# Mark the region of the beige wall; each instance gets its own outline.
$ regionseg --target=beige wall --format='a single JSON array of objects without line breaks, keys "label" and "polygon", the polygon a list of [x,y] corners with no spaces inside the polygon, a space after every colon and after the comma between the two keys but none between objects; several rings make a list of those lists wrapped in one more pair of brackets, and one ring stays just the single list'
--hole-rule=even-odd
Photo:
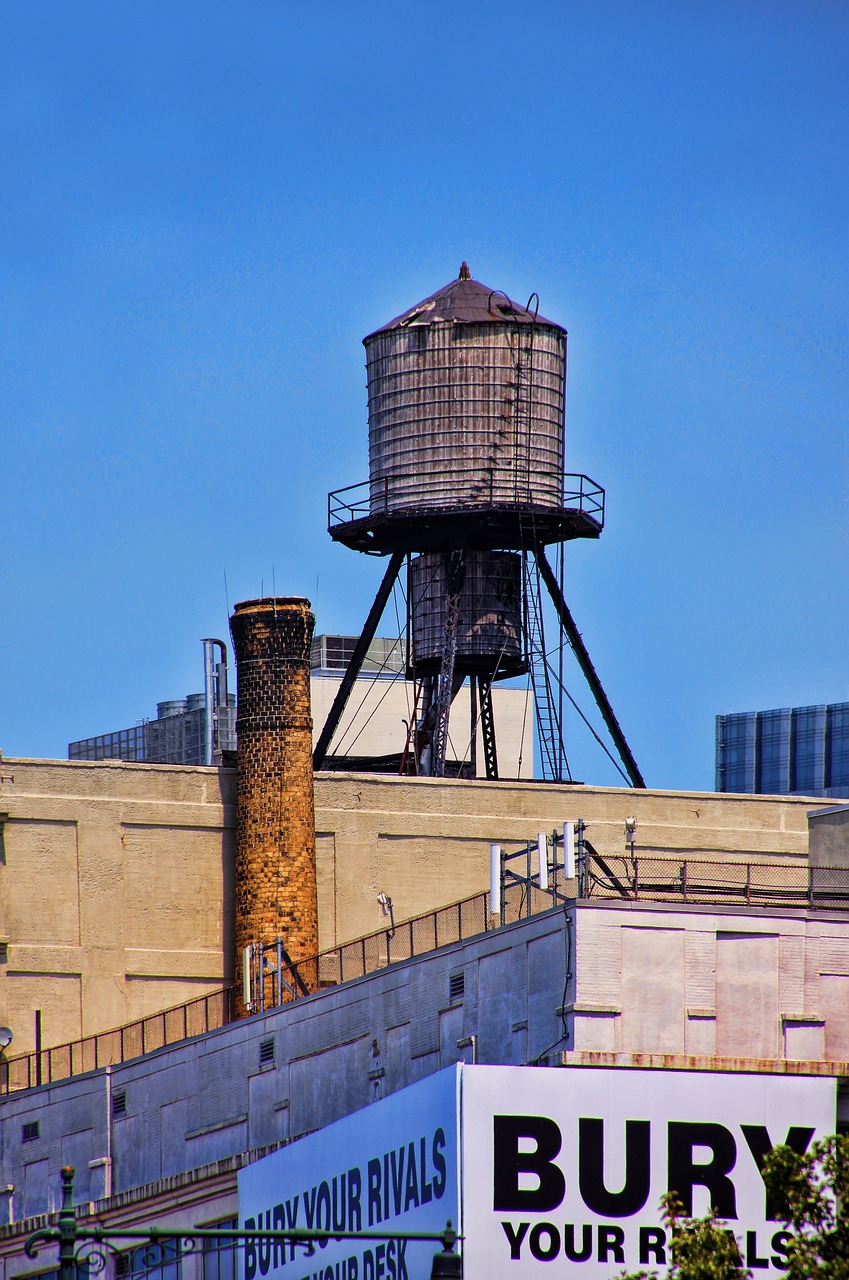
[{"label": "beige wall", "polygon": [[762,910],[659,907],[651,904],[582,903],[577,916],[575,1001],[565,1012],[573,1016],[575,1050],[705,1056],[729,1059],[846,1060],[849,1056],[849,935],[844,914]]},{"label": "beige wall", "polygon": [[[330,754],[366,757],[403,752],[407,733],[406,725],[414,716],[414,685],[409,681],[361,676],[356,682],[330,748]],[[497,684],[492,687],[493,714],[500,777],[531,779],[534,773],[534,702],[525,689],[504,687]],[[469,762],[471,758],[471,705],[468,681],[461,689],[452,706],[449,727],[449,758]],[[325,722],[341,682],[340,678],[312,674],[311,689],[315,741]],[[479,723],[476,732],[477,776],[485,775],[483,742]]]},{"label": "beige wall", "polygon": [[[6,962],[0,964],[0,1022],[14,1031],[13,1054],[32,1048],[34,1009],[42,1009],[45,1046],[114,1026],[215,989],[231,977],[235,802],[235,771],[134,764],[4,760],[0,812],[7,813],[0,862],[0,943],[7,943]],[[384,926],[376,893],[390,894],[398,921],[475,893],[487,886],[489,841],[518,845],[567,819],[584,818],[592,844],[602,853],[622,853],[624,817],[637,816],[637,852],[671,856],[800,861],[806,857],[809,799],[624,790],[531,783],[464,782],[321,773],[315,781],[320,942],[323,949]],[[836,986],[823,999],[842,998]]]}]

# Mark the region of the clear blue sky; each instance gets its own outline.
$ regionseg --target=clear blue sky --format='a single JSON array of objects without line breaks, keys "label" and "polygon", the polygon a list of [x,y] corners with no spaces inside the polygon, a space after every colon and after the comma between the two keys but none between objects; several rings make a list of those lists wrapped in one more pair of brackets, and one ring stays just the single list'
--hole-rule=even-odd
[{"label": "clear blue sky", "polygon": [[[847,699],[847,299],[849,295],[849,9],[843,1],[744,3],[388,3],[297,5],[278,0],[27,3],[0,10],[0,432],[2,436],[0,747],[7,756],[64,757],[69,740],[132,725],[162,701],[202,687],[200,637],[226,634],[228,602],[272,591],[311,597],[322,632],[359,632],[383,565],[333,544],[326,534],[326,491],[367,478],[367,432],[362,336],[455,276],[464,257],[476,278],[524,300],[536,289],[544,312],[570,330],[566,470],[587,472],[607,488],[608,522],[600,541],[567,547],[567,598],[649,785],[711,790],[716,712]],[[615,781],[589,740],[570,746],[576,777]],[[577,675],[569,688],[590,704]]]}]

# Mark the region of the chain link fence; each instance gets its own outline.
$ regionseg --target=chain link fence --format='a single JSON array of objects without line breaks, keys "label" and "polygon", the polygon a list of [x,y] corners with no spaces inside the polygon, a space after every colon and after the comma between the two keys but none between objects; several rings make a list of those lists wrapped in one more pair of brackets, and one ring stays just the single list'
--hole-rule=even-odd
[{"label": "chain link fence", "polygon": [[689,859],[680,861],[637,856],[591,857],[588,861],[586,897],[595,898],[616,898],[633,901],[643,900],[676,903],[703,903],[742,906],[765,906],[849,910],[849,869],[776,864],[723,862]]}]

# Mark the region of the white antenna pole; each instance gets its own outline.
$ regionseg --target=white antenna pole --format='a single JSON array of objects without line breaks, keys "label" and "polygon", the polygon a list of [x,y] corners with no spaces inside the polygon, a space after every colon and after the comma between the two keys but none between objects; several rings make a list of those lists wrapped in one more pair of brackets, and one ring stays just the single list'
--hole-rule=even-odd
[{"label": "white antenna pole", "polygon": [[501,860],[502,850],[500,844],[492,843],[490,847],[490,914],[501,916],[502,909],[501,896]]},{"label": "white antenna pole", "polygon": [[575,842],[575,825],[573,821],[566,821],[563,826],[564,854],[564,878],[573,879],[576,875]]},{"label": "white antenna pole", "polygon": [[539,886],[541,890],[547,891],[549,886],[548,871],[548,849],[547,834],[539,831],[537,841]]}]

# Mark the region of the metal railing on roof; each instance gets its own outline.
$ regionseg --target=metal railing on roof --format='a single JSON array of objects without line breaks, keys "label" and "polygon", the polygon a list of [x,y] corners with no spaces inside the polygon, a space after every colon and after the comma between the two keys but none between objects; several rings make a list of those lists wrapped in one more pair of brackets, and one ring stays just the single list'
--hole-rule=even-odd
[{"label": "metal railing on roof", "polygon": [[[328,494],[328,528],[375,516],[400,515],[408,511],[455,509],[460,501],[483,507],[488,506],[513,505],[512,495],[508,496],[509,485],[502,476],[496,480],[491,473],[474,494],[464,492],[458,497],[457,479],[452,472],[430,474],[426,478],[416,471],[406,476],[396,474],[351,485]],[[603,524],[605,493],[601,486],[586,475],[569,473],[564,476],[563,508],[580,512]],[[552,507],[550,494],[545,490],[538,500],[543,507]],[[534,494],[531,489],[520,506],[534,506]]]},{"label": "metal railing on roof", "polygon": [[[823,868],[800,864],[776,864],[593,854],[587,860],[584,900],[610,900],[754,907],[849,911],[849,868]],[[529,878],[519,883],[504,883],[500,916],[491,916],[486,891],[323,952],[296,966],[306,994],[312,994],[545,911],[578,896],[578,881],[562,880],[554,890],[543,890]],[[0,1060],[0,1094],[20,1091],[119,1063],[223,1027],[234,1020],[236,985],[230,985],[199,998],[111,1030],[41,1051]],[[302,997],[296,986],[283,992],[283,1004]]]}]

